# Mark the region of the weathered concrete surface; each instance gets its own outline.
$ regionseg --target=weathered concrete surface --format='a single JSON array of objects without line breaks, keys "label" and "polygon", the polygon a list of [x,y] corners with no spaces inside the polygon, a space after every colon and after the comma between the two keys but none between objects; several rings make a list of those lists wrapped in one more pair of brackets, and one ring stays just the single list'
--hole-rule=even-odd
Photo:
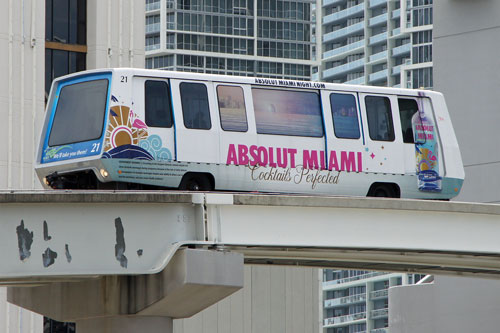
[{"label": "weathered concrete surface", "polygon": [[103,317],[80,320],[76,322],[76,326],[78,333],[135,333],[139,332],[156,333],[173,333],[173,326],[172,319],[167,317],[151,317],[129,316],[118,316],[116,317]]},{"label": "weathered concrete surface", "polygon": [[79,321],[99,317],[107,317],[131,315],[182,318],[189,317],[235,292],[243,287],[243,256],[237,253],[187,249],[178,252],[164,271],[157,274],[133,276],[105,276],[80,282],[65,282],[30,288],[24,287],[10,287],[8,291],[8,301],[15,304],[59,321]]}]

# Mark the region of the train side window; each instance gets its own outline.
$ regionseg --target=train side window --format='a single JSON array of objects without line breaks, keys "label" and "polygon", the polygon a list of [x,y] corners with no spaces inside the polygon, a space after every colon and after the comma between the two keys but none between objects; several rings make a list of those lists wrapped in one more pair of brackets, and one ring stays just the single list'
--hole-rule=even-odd
[{"label": "train side window", "polygon": [[357,111],[355,95],[349,94],[344,94],[332,93],[330,96],[331,109],[333,118],[333,123],[335,135],[338,138],[355,139],[359,139],[360,135]]},{"label": "train side window", "polygon": [[243,89],[238,86],[231,86],[219,85],[217,88],[217,93],[219,110],[222,129],[226,131],[246,132],[248,128]]},{"label": "train side window", "polygon": [[204,84],[184,82],[180,84],[180,89],[182,108],[184,123],[185,127],[191,129],[211,129],[211,123],[207,89]]},{"label": "train side window", "polygon": [[368,124],[370,139],[377,141],[394,141],[395,137],[392,116],[390,101],[388,97],[378,96],[366,96],[365,101]]},{"label": "train side window", "polygon": [[166,82],[160,81],[147,80],[145,83],[145,120],[147,125],[151,127],[157,127],[168,128],[172,127],[172,121],[171,106],[169,88]]},{"label": "train side window", "polygon": [[256,88],[252,88],[253,101],[256,121],[257,133],[262,134],[287,135],[294,136],[317,137],[322,137],[324,132],[319,96],[318,92],[285,90]]},{"label": "train side window", "polygon": [[412,118],[414,114],[418,112],[418,105],[415,99],[410,99],[398,98],[398,101],[400,117],[402,130],[403,140],[404,143],[414,143],[414,136],[412,126]]}]

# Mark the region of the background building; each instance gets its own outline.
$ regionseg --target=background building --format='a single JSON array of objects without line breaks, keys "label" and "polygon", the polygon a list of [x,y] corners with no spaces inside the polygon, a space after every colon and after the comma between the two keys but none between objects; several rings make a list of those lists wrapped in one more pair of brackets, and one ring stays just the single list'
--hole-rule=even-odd
[{"label": "background building", "polygon": [[[40,187],[33,170],[34,156],[49,87],[53,78],[79,70],[110,67],[145,67],[145,1],[125,0],[47,0],[43,2],[32,0],[8,0],[0,3],[0,71],[2,75],[0,97],[0,113],[4,120],[1,129],[3,143],[0,149],[0,189],[35,189]],[[317,332],[320,328],[319,274],[317,269],[247,266],[245,270],[245,288],[232,297],[217,304],[190,319],[175,321],[175,332],[198,332],[202,330],[225,332]],[[51,332],[74,332],[74,326],[49,320],[6,302],[6,288],[0,288],[0,333]],[[294,77],[309,77],[310,66],[305,53],[310,47],[310,41],[286,38],[286,43],[300,44],[303,51],[279,70]],[[276,51],[276,46],[263,36],[260,44],[253,38],[255,52],[262,52],[258,59],[270,59]],[[254,22],[273,29],[278,20],[270,16],[270,9],[263,10],[263,20]],[[302,15],[306,2],[302,1],[298,10],[296,1],[293,13]],[[256,70],[267,71],[266,61],[254,63]],[[254,19],[242,12],[237,24]],[[223,33],[218,38],[219,46],[228,45]],[[236,44],[232,44],[233,53],[228,53],[227,59],[239,59],[233,50]],[[217,16],[230,17],[218,11],[209,17],[214,20]],[[300,19],[288,19],[306,29]],[[185,8],[189,2],[179,0],[180,7]],[[212,9],[224,8],[214,1]],[[227,21],[213,26],[226,28]],[[191,20],[191,11],[181,13]],[[191,50],[183,49],[183,53],[190,54]]]},{"label": "background building", "polygon": [[387,273],[357,270],[324,270],[322,287],[323,293],[323,333],[354,333],[358,332],[389,333],[389,287],[413,284],[421,280],[425,275],[413,274]]},{"label": "background building", "polygon": [[[28,0],[7,0],[0,3],[0,109],[1,122],[0,169],[0,189],[36,189],[40,186],[33,167],[36,145],[39,138],[40,126],[43,117],[47,92],[53,78],[79,70],[103,67],[119,66],[144,67],[144,5],[143,1],[125,0],[116,1],[108,0],[48,0],[44,1]],[[45,326],[43,317],[10,304],[6,302],[6,288],[0,288],[0,333],[51,332],[71,331],[70,326],[45,320]]]},{"label": "background building", "polygon": [[[500,2],[491,0],[473,2],[444,0],[434,2],[434,8],[437,19],[434,24],[434,88],[445,96],[461,150],[465,171],[465,181],[461,193],[456,200],[463,201],[500,203],[500,178],[498,174],[500,159],[500,152],[497,147],[500,137],[497,127],[500,122],[499,74],[500,60],[498,56],[500,41]],[[499,311],[500,285],[499,280],[436,276],[434,283],[420,286],[399,287],[390,290],[390,322],[391,332],[415,333],[420,332],[498,332],[500,325]]]},{"label": "background building", "polygon": [[423,87],[428,88],[432,87],[432,0],[399,0],[395,1],[381,0],[327,0],[322,2],[322,26],[321,65],[317,75],[313,76],[314,80],[329,82],[412,88]]},{"label": "background building", "polygon": [[312,23],[312,0],[294,0],[290,1],[274,0],[146,0],[146,68],[159,68],[173,70],[247,76],[257,76],[306,80],[310,80],[312,67],[315,63],[312,57],[313,43],[311,36]]}]

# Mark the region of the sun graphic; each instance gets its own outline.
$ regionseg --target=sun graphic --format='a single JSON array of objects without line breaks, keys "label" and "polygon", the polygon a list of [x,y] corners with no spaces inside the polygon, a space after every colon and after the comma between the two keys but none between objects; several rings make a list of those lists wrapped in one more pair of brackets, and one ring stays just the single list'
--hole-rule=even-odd
[{"label": "sun graphic", "polygon": [[144,122],[137,118],[133,111],[128,107],[120,105],[121,106],[115,106],[110,109],[109,122],[106,132],[106,144],[103,151],[108,151],[114,148],[124,145],[138,145],[138,142],[148,137],[147,126]]}]

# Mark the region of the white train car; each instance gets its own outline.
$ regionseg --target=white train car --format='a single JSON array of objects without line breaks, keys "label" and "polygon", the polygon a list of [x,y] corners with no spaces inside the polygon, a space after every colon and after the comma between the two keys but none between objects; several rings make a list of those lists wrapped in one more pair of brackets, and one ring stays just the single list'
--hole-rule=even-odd
[{"label": "white train car", "polygon": [[36,171],[43,184],[51,188],[115,188],[119,189],[176,188],[188,190],[248,191],[441,199],[450,199],[459,193],[465,177],[460,152],[444,99],[440,92],[272,79],[225,76],[152,70],[119,68],[81,72],[59,78],[53,82],[36,158]]}]

